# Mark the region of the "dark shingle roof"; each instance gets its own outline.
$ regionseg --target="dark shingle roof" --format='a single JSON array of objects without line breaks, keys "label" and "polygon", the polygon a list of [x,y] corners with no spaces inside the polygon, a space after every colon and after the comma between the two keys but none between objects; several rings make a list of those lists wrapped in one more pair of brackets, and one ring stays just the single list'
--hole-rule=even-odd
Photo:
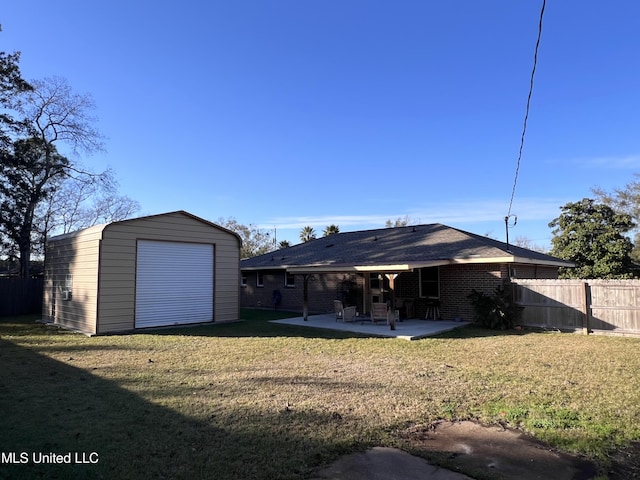
[{"label": "dark shingle roof", "polygon": [[452,263],[529,263],[559,266],[572,266],[573,264],[548,255],[526,249],[440,224],[421,225],[349,232],[335,234],[241,261],[241,268],[249,270],[261,269],[316,270],[337,271],[359,269],[365,270],[374,267],[403,270],[392,266],[404,265],[409,268],[431,265],[442,265]]}]

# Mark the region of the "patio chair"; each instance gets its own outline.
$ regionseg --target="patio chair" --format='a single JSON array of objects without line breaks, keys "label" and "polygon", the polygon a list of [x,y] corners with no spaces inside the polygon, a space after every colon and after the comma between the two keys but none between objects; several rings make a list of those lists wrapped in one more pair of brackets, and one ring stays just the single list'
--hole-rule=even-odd
[{"label": "patio chair", "polygon": [[352,321],[356,315],[356,306],[344,307],[342,302],[338,300],[334,300],[334,308],[336,317],[336,321],[341,321],[345,322]]},{"label": "patio chair", "polygon": [[388,309],[386,303],[372,303],[371,308],[371,319],[374,324],[376,324],[378,320],[383,320],[388,323]]}]

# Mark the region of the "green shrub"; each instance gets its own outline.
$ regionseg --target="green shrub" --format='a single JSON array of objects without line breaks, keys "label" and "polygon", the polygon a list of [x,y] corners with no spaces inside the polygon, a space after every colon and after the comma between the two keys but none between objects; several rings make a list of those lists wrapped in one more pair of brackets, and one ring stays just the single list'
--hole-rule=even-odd
[{"label": "green shrub", "polygon": [[520,311],[519,307],[514,304],[512,297],[512,290],[508,284],[506,287],[500,286],[495,289],[495,294],[491,296],[473,289],[469,297],[474,308],[476,321],[480,326],[491,329],[502,330],[513,328],[518,318]]}]

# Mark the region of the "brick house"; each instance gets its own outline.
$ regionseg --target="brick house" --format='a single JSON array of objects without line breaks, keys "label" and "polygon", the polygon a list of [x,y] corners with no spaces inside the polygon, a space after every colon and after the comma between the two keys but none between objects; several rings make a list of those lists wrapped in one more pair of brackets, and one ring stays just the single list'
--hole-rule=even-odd
[{"label": "brick house", "polygon": [[333,300],[341,300],[347,305],[355,305],[361,314],[370,313],[371,303],[393,301],[404,316],[411,318],[424,318],[429,308],[438,305],[441,319],[473,320],[473,310],[468,296],[473,289],[490,293],[510,278],[557,279],[559,267],[572,267],[572,263],[554,257],[440,224],[429,224],[333,234],[304,243],[241,261],[241,307],[252,307],[277,307],[285,310],[302,311],[305,279],[308,286],[309,311],[313,313],[333,312]]}]

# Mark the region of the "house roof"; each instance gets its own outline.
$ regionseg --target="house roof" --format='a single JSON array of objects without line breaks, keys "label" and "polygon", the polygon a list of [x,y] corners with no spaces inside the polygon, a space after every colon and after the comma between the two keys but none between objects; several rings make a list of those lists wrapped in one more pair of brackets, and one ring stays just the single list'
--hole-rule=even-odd
[{"label": "house roof", "polygon": [[563,267],[571,267],[575,264],[548,255],[440,224],[420,225],[349,232],[334,234],[241,261],[241,270],[285,269],[291,273],[361,271],[390,271],[401,272],[423,267],[453,264],[476,263],[521,263]]}]

